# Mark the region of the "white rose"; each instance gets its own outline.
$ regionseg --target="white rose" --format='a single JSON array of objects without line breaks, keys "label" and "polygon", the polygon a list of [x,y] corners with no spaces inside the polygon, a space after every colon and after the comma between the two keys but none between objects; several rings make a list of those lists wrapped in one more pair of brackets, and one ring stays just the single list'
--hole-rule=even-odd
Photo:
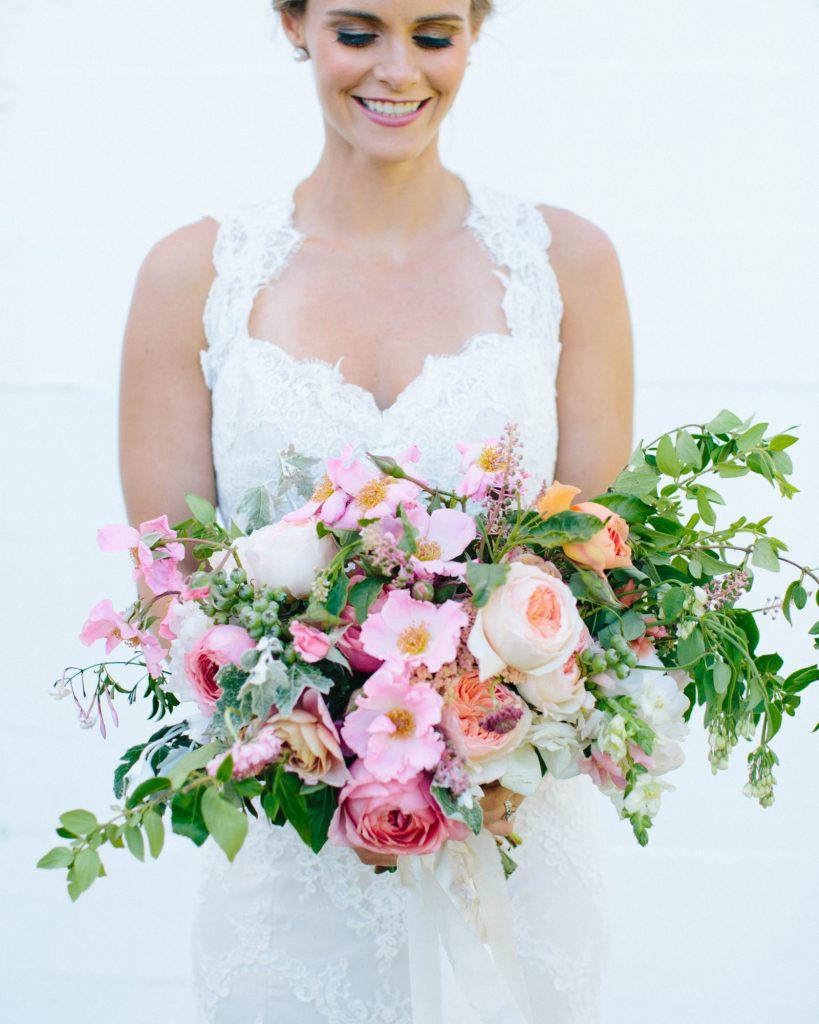
[{"label": "white rose", "polygon": [[337,544],[332,536],[317,537],[315,518],[300,523],[280,521],[261,528],[244,537],[237,538],[233,543],[239,558],[250,579],[274,589],[282,588],[295,598],[307,598],[317,574],[327,567],[337,551]]},{"label": "white rose", "polygon": [[581,751],[576,727],[568,722],[556,721],[545,718],[538,718],[533,725],[527,739],[540,753],[546,763],[548,770],[555,778],[562,779],[571,778],[579,774],[579,762]]},{"label": "white rose", "polygon": [[481,681],[487,679],[510,667],[533,676],[560,673],[578,645],[583,631],[583,623],[578,613],[575,599],[567,585],[538,566],[515,562],[509,566],[506,582],[494,590],[486,605],[479,610],[468,640],[468,648],[478,660]]}]

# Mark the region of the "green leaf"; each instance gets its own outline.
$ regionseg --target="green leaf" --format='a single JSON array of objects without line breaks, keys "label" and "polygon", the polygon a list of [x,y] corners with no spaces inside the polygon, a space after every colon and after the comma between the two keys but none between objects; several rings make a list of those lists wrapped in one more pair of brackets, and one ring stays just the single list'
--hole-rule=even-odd
[{"label": "green leaf", "polygon": [[228,753],[217,769],[215,777],[218,782],[227,782],[232,778],[233,770],[233,758],[232,753]]},{"label": "green leaf", "polygon": [[682,587],[673,587],[663,595],[661,602],[662,615],[665,622],[672,622],[679,618],[684,606],[687,595],[686,589]]},{"label": "green leaf", "polygon": [[801,584],[797,584],[793,593],[793,601],[797,608],[800,610],[804,609],[807,603],[808,597],[807,591],[805,589]]},{"label": "green leaf", "polygon": [[747,475],[750,471],[747,466],[730,463],[722,463],[717,465],[716,469],[719,476],[725,478],[737,478]]},{"label": "green leaf", "polygon": [[692,633],[684,639],[680,640],[677,646],[677,654],[680,664],[689,666],[696,662],[702,657],[705,652],[705,646],[702,632],[697,626]]},{"label": "green leaf", "polygon": [[355,611],[356,619],[359,625],[364,622],[372,605],[381,593],[386,581],[385,577],[367,577],[354,584],[349,593],[349,602]]},{"label": "green leaf", "polygon": [[700,470],[702,463],[702,457],[698,446],[690,433],[684,429],[680,429],[677,434],[676,444],[675,448],[677,457],[684,468],[689,469]]},{"label": "green leaf", "polygon": [[330,822],[335,812],[337,805],[336,790],[331,786],[322,786],[318,787],[311,787],[315,792],[308,792],[304,794],[306,802],[311,837],[310,845],[314,852],[318,853],[326,843]]},{"label": "green leaf", "polygon": [[458,804],[457,799],[448,788],[435,785],[431,787],[431,791],[446,817],[464,821],[475,835],[479,834],[483,825],[483,811],[479,802],[473,799],[470,809]]},{"label": "green leaf", "polygon": [[349,587],[349,578],[341,572],[332,585],[325,602],[326,607],[330,614],[335,615],[339,615],[347,603],[347,595]]},{"label": "green leaf", "polygon": [[736,442],[738,451],[743,453],[749,451],[758,446],[764,437],[765,432],[768,428],[768,424],[763,422],[754,425],[737,437]]},{"label": "green leaf", "polygon": [[189,774],[199,769],[204,768],[213,757],[224,749],[224,745],[219,743],[208,743],[184,755],[172,765],[168,778],[172,789],[176,789],[183,785]]},{"label": "green leaf", "polygon": [[248,823],[246,815],[221,796],[214,787],[207,787],[202,798],[202,814],[206,825],[214,839],[232,862],[244,842],[248,829]]},{"label": "green leaf", "polygon": [[139,785],[133,792],[128,799],[126,806],[130,808],[134,807],[147,796],[153,793],[168,789],[172,786],[169,778],[158,776],[146,780]]},{"label": "green leaf", "polygon": [[783,688],[789,693],[795,693],[800,692],[812,683],[819,680],[819,667],[815,666],[810,666],[791,673],[786,679]]},{"label": "green leaf", "polygon": [[614,593],[608,581],[590,570],[580,569],[569,578],[569,587],[576,598],[586,600],[618,611],[622,610],[622,605]]},{"label": "green leaf", "polygon": [[678,478],[682,470],[682,464],[677,456],[675,448],[670,435],[664,434],[661,438],[657,446],[656,453],[656,463],[661,472],[673,478]]},{"label": "green leaf", "polygon": [[197,846],[201,846],[208,837],[208,830],[203,817],[201,808],[203,785],[198,787],[186,793],[178,793],[173,799],[171,805],[171,823],[173,832],[190,838]]},{"label": "green leaf", "polygon": [[754,544],[751,558],[752,564],[772,572],[778,572],[780,569],[780,563],[777,555],[769,539],[765,537],[758,537]]},{"label": "green leaf", "polygon": [[142,824],[148,839],[151,856],[155,859],[159,856],[164,844],[164,827],[162,819],[158,812],[155,809],[151,808],[144,813],[142,820]]},{"label": "green leaf", "polygon": [[74,850],[69,847],[63,846],[59,846],[52,849],[37,861],[36,868],[57,869],[67,868],[71,863],[74,857]]},{"label": "green leaf", "polygon": [[138,826],[130,825],[126,825],[123,834],[127,847],[134,857],[141,861],[144,861],[144,842],[142,834]]},{"label": "green leaf", "polygon": [[701,579],[703,568],[701,561],[696,556],[692,556],[689,561],[688,566],[689,574],[695,579]]},{"label": "green leaf", "polygon": [[143,743],[129,748],[121,757],[120,763],[114,771],[113,782],[113,789],[115,797],[119,800],[123,797],[125,785],[125,777],[130,770],[134,765],[147,745],[147,743]]},{"label": "green leaf", "polygon": [[742,427],[742,421],[733,413],[727,410],[723,409],[720,413],[705,425],[704,429],[710,433],[719,434],[725,434],[736,430]]},{"label": "green leaf", "polygon": [[470,560],[467,564],[467,581],[473,596],[473,603],[475,607],[480,608],[486,605],[493,591],[505,582],[509,571],[509,563],[497,564],[482,563]]},{"label": "green leaf", "polygon": [[634,495],[624,495],[613,493],[607,493],[594,499],[597,504],[603,505],[622,517],[629,525],[643,524],[652,513],[652,507]]},{"label": "green leaf", "polygon": [[102,863],[96,850],[86,847],[78,852],[76,857],[69,870],[69,889],[72,899],[76,899],[78,895],[89,888],[100,874],[102,869]]},{"label": "green leaf", "polygon": [[774,436],[770,439],[768,447],[772,452],[781,451],[797,442],[798,438],[796,436],[782,433]]},{"label": "green leaf", "polygon": [[99,826],[96,818],[94,814],[84,809],[77,809],[63,813],[59,819],[64,828],[75,836],[85,836],[95,831]]},{"label": "green leaf", "polygon": [[782,711],[776,704],[768,704],[766,708],[767,722],[767,727],[765,731],[765,742],[769,742],[778,732],[782,723]]},{"label": "green leaf", "polygon": [[265,813],[271,822],[275,821],[278,817],[281,809],[279,799],[272,790],[265,790],[261,798],[262,807]]},{"label": "green leaf", "polygon": [[550,516],[544,520],[537,521],[527,528],[527,538],[547,549],[558,548],[571,543],[582,543],[599,533],[603,526],[603,519],[587,513],[566,510]]},{"label": "green leaf", "polygon": [[719,661],[714,666],[713,671],[714,689],[718,694],[723,695],[726,693],[731,681],[732,675],[730,665],[723,661]]},{"label": "green leaf", "polygon": [[185,500],[194,518],[203,526],[209,526],[214,524],[216,520],[216,512],[214,506],[206,499],[191,493],[185,495]]},{"label": "green leaf", "polygon": [[309,816],[305,798],[300,792],[300,780],[296,774],[285,770],[284,766],[279,766],[274,781],[274,792],[285,815],[307,846],[312,844],[312,835]]},{"label": "green leaf", "polygon": [[700,515],[702,519],[707,525],[712,526],[716,524],[716,515],[702,488],[696,487],[697,507]]},{"label": "green leaf", "polygon": [[632,456],[628,467],[618,474],[608,491],[641,497],[647,497],[653,495],[656,489],[660,476],[656,469],[647,462],[642,448],[638,447]]},{"label": "green leaf", "polygon": [[398,505],[397,511],[400,519],[403,525],[403,530],[401,538],[398,544],[399,549],[410,555],[415,555],[417,551],[417,538],[418,532],[412,524],[409,519],[402,503]]},{"label": "green leaf", "polygon": [[245,491],[236,508],[236,513],[242,517],[246,531],[250,533],[274,522],[273,497],[265,486],[256,486]]},{"label": "green leaf", "polygon": [[631,641],[641,638],[645,633],[646,627],[645,622],[642,616],[633,610],[628,610],[623,616],[621,620],[621,626],[624,637],[627,641]]}]

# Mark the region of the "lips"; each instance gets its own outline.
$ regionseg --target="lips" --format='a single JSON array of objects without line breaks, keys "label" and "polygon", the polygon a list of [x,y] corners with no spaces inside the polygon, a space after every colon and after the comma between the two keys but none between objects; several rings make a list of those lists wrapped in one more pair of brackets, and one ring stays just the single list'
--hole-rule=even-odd
[{"label": "lips", "polygon": [[354,96],[356,103],[368,119],[378,124],[388,126],[402,126],[410,123],[418,117],[430,101],[431,97],[420,100],[384,100],[377,98]]}]

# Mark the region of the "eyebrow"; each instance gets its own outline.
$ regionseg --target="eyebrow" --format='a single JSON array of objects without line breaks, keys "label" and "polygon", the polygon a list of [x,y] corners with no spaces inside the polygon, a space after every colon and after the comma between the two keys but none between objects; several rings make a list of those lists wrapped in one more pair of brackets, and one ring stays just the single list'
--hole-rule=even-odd
[{"label": "eyebrow", "polygon": [[[382,20],[376,15],[372,13],[353,9],[335,9],[327,12],[328,16],[332,15],[356,18],[368,21],[375,24],[383,24]],[[415,19],[415,24],[430,22],[449,20],[462,21],[464,20],[461,15],[454,13],[438,13],[440,14],[429,15]]]}]

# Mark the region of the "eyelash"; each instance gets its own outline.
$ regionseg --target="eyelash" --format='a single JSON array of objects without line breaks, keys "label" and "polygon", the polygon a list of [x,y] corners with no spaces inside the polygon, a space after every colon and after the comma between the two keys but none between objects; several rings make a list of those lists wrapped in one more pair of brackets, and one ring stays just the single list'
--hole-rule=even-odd
[{"label": "eyelash", "polygon": [[[344,45],[356,47],[367,46],[375,37],[375,33],[353,33],[337,31],[337,40]],[[415,35],[414,39],[422,48],[431,49],[442,49],[452,45],[451,38],[444,37]]]}]

